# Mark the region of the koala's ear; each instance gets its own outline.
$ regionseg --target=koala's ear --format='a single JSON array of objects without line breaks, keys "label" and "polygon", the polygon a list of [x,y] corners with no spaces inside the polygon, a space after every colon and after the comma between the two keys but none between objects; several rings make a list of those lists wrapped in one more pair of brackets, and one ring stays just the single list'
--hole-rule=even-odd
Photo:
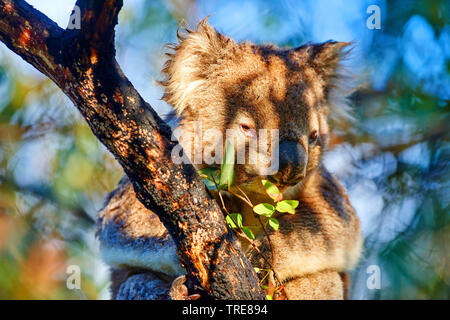
[{"label": "koala's ear", "polygon": [[167,54],[169,58],[163,70],[162,70],[166,77],[165,81],[159,83],[164,87],[165,91],[163,99],[174,107],[179,116],[189,105],[191,97],[200,96],[203,90],[208,86],[207,79],[212,67],[217,65],[228,50],[230,46],[235,45],[234,41],[227,37],[219,33],[212,27],[208,25],[205,18],[197,27],[195,31],[186,29],[176,34],[180,43],[168,45],[173,51]]},{"label": "koala's ear", "polygon": [[329,41],[319,44],[310,44],[302,46],[296,49],[296,51],[301,53],[303,59],[305,59],[308,64],[313,67],[319,77],[326,82],[332,81],[334,77],[338,76],[339,71],[338,68],[340,63],[348,54],[350,50],[345,50],[352,44],[347,42],[342,42]]},{"label": "koala's ear", "polygon": [[348,56],[351,50],[352,43],[329,41],[328,42],[317,44],[308,44],[294,50],[299,53],[304,63],[313,68],[319,80],[322,84],[324,91],[328,109],[331,119],[338,122],[341,120],[351,120],[352,118],[347,97],[351,95],[356,88],[352,74],[344,67],[342,63]]}]

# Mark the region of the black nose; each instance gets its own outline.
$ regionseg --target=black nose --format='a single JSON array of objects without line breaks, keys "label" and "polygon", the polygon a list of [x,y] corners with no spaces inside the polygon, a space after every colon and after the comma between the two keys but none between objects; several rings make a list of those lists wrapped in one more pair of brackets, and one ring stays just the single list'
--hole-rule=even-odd
[{"label": "black nose", "polygon": [[307,156],[305,151],[302,145],[298,143],[289,141],[285,141],[280,143],[279,148],[279,171],[272,177],[278,182],[291,184],[299,182],[305,176],[307,160]]}]

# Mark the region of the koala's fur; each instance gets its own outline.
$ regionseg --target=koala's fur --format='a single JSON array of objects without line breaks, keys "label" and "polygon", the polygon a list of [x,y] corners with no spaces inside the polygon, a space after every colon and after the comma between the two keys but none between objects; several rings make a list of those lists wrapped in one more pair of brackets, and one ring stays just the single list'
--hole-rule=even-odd
[{"label": "koala's fur", "polygon": [[[362,243],[358,218],[349,201],[345,190],[320,162],[329,140],[328,117],[347,117],[345,79],[340,73],[340,63],[346,43],[332,42],[307,45],[294,49],[283,49],[270,45],[259,46],[249,43],[236,43],[203,22],[194,31],[187,31],[185,35],[179,36],[180,42],[174,45],[164,72],[168,76],[162,84],[165,88],[164,99],[173,106],[179,118],[178,128],[184,129],[180,142],[186,150],[191,148],[194,134],[194,123],[201,120],[203,132],[211,128],[218,128],[224,133],[226,129],[238,129],[243,122],[255,128],[279,129],[279,141],[295,141],[305,149],[307,160],[304,174],[292,185],[279,185],[285,199],[296,199],[300,202],[295,215],[279,215],[280,229],[269,233],[274,254],[273,262],[276,273],[284,285],[289,299],[343,299],[347,280],[345,273],[356,265],[360,255]],[[99,215],[98,231],[103,259],[112,267],[112,289],[114,298],[147,299],[167,299],[170,281],[185,272],[180,264],[173,241],[155,213],[145,209],[136,198],[131,183],[124,177],[117,189],[110,195],[104,208]],[[241,164],[236,166],[236,183],[250,198],[254,204],[272,201],[261,186],[258,165]],[[251,209],[240,200],[231,196],[227,201],[233,212],[242,212],[245,225],[255,225],[256,220]],[[253,265],[261,268],[266,267],[260,256],[242,240],[242,245]],[[266,236],[261,232],[256,234],[258,247],[269,258],[271,253]],[[248,148],[246,137],[236,137],[237,147]],[[215,146],[213,141],[204,141],[202,148],[210,152]],[[312,131],[318,131],[318,140],[311,142],[309,138]]]}]

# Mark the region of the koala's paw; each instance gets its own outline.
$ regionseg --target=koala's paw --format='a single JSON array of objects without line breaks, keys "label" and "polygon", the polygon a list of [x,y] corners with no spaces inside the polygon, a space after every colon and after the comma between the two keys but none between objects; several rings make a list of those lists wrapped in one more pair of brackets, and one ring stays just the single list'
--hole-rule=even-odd
[{"label": "koala's paw", "polygon": [[199,294],[188,295],[188,289],[185,284],[186,280],[186,276],[184,275],[176,278],[172,283],[170,288],[169,295],[170,296],[172,300],[196,300],[200,298]]}]

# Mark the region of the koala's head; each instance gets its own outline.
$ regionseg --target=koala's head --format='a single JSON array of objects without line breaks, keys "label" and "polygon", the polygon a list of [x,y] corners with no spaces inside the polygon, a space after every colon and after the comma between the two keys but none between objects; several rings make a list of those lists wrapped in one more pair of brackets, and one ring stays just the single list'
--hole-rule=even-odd
[{"label": "koala's head", "polygon": [[[250,43],[236,43],[202,21],[197,29],[178,36],[180,42],[172,46],[173,50],[163,71],[168,78],[162,83],[165,89],[164,100],[173,106],[180,120],[178,128],[178,138],[193,163],[198,167],[221,164],[222,152],[226,137],[234,143],[238,156],[244,154],[244,158],[237,159],[236,172],[236,182],[241,185],[250,184],[265,175],[282,189],[296,184],[301,181],[318,167],[329,140],[329,131],[327,118],[331,115],[344,116],[348,115],[343,103],[346,94],[339,93],[337,83],[342,79],[338,71],[339,62],[348,43],[334,42],[306,45],[292,49],[283,49],[270,45],[257,45]],[[255,148],[262,140],[265,145],[259,148]]]}]

